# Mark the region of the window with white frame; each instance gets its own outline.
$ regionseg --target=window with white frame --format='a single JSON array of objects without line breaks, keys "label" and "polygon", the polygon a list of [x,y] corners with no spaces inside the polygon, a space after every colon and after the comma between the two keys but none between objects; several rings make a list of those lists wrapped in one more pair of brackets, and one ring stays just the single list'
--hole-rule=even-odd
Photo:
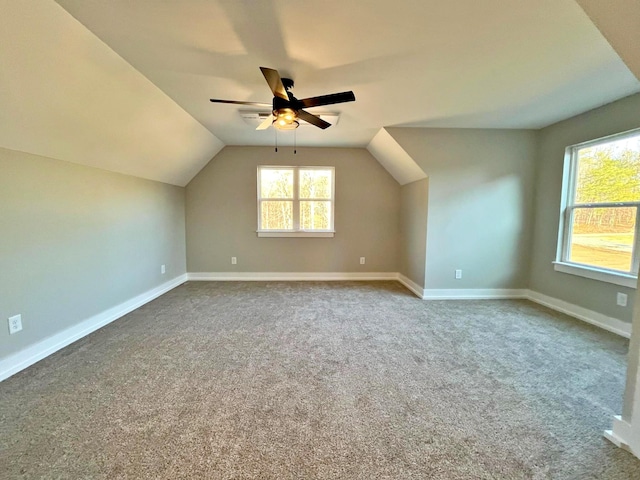
[{"label": "window with white frame", "polygon": [[635,286],[640,257],[638,229],[640,225],[640,129],[622,134],[567,147],[563,207],[556,265],[556,270],[627,286]]},{"label": "window with white frame", "polygon": [[335,188],[334,181],[335,173],[333,167],[259,166],[257,172],[258,236],[334,237],[334,196]]}]

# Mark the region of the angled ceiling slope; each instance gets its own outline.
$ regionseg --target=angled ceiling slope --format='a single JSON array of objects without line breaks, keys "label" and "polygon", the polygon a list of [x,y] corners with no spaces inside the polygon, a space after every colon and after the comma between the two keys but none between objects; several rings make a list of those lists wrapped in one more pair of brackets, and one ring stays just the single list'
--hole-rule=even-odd
[{"label": "angled ceiling slope", "polygon": [[576,0],[618,54],[640,81],[640,24],[640,2],[636,0]]},{"label": "angled ceiling slope", "polygon": [[385,128],[382,128],[371,141],[367,147],[367,149],[378,161],[394,178],[401,186],[428,177],[413,159],[387,131]]},{"label": "angled ceiling slope", "polygon": [[223,143],[186,112],[157,87],[52,0],[0,0],[0,106],[0,146],[7,148],[172,184],[183,186],[223,147]]}]

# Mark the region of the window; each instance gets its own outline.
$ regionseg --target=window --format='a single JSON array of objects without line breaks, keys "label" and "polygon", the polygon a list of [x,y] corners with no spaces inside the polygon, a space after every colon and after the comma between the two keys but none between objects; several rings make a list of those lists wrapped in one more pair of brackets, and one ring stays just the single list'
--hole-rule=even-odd
[{"label": "window", "polygon": [[258,236],[284,237],[288,236],[299,237],[334,237],[334,167],[304,167],[258,166]]},{"label": "window", "polygon": [[569,147],[566,153],[564,200],[564,209],[562,214],[556,270],[627,286],[635,287],[639,264],[638,233],[640,206],[640,130],[622,134]]}]

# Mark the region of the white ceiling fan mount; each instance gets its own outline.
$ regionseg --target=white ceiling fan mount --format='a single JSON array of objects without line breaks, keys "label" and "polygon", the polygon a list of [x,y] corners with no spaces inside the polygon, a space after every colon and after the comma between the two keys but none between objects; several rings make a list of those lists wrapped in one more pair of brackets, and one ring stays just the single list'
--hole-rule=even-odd
[{"label": "white ceiling fan mount", "polygon": [[[262,123],[273,114],[269,111],[240,110],[239,114],[243,121],[251,126],[256,127]],[[323,113],[317,113],[315,114],[323,120],[333,125],[337,125],[340,115],[341,114],[334,112],[327,112]],[[300,126],[307,126],[312,125],[302,119],[298,119]]]}]

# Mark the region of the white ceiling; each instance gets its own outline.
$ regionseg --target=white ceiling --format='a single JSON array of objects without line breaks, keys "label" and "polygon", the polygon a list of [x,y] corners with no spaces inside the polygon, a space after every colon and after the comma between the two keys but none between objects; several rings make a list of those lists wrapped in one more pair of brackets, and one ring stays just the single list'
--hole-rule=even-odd
[{"label": "white ceiling", "polygon": [[577,2],[589,16],[633,73],[640,79],[640,43],[640,2],[636,0],[577,0]]},{"label": "white ceiling", "polygon": [[369,0],[365,2],[345,0],[213,0],[205,1],[107,0],[57,0],[69,12],[228,145],[273,145],[273,130],[254,132],[237,116],[238,106],[209,103],[208,98],[271,102],[271,95],[258,66],[273,67],[296,81],[295,95],[300,98],[353,89],[357,102],[330,107],[342,113],[336,129],[297,131],[298,144],[329,146],[366,146],[381,127],[394,125],[495,128],[539,128],[639,91],[640,84],[574,0],[455,0]]},{"label": "white ceiling", "polygon": [[[340,113],[340,123],[328,129],[301,128],[296,132],[298,145],[366,147],[383,127],[406,126],[478,128],[539,128],[639,91],[640,83],[575,0],[394,0],[321,0],[47,0],[0,0],[0,146],[184,186],[223,145],[274,145],[274,130],[256,131],[237,114],[248,107],[210,103],[209,98],[270,102],[271,95],[258,66],[272,67],[296,81],[295,94],[298,98],[354,90],[356,102],[310,109]],[[619,8],[601,10],[596,0],[580,0],[597,23],[636,74],[637,57],[637,17],[625,15],[634,0],[612,0]],[[279,144],[292,143],[291,132],[279,134]]]},{"label": "white ceiling", "polygon": [[57,4],[46,0],[0,0],[0,146],[17,150],[177,185],[184,185],[224,146],[218,139],[141,74],[105,45]]}]

